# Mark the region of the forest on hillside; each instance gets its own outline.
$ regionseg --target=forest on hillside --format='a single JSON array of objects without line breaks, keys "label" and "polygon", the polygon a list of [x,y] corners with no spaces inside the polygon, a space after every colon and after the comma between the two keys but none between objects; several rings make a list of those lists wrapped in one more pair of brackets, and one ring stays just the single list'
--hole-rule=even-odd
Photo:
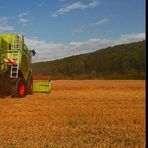
[{"label": "forest on hillside", "polygon": [[117,45],[113,47],[109,47],[104,49],[98,50],[94,52],[78,55],[65,58],[58,60],[51,61],[45,62],[34,63],[32,66],[34,75],[48,75],[53,79],[145,79],[146,53],[146,51],[145,40],[141,41],[127,44]]}]

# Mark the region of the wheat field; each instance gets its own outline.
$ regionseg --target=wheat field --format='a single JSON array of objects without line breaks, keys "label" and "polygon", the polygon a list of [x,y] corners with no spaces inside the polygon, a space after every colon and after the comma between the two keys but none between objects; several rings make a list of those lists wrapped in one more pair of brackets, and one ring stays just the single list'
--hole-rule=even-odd
[{"label": "wheat field", "polygon": [[145,101],[145,80],[58,80],[53,82],[53,87],[51,93],[36,93],[32,95],[28,95],[22,99],[16,99],[9,97],[11,96],[0,97],[0,148],[72,148],[120,148],[124,147],[141,148],[145,147],[146,142],[145,137],[146,127],[145,122],[145,110],[146,106]]}]

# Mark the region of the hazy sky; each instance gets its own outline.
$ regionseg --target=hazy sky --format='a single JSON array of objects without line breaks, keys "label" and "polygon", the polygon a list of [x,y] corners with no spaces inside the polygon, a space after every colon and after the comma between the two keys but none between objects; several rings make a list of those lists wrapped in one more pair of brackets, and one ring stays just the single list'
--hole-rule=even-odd
[{"label": "hazy sky", "polygon": [[20,33],[24,34],[26,43],[29,49],[36,49],[37,55],[33,59],[34,62],[39,61],[47,61],[61,58],[72,55],[94,51],[98,49],[119,44],[126,43],[143,40],[145,37],[145,0],[0,0],[0,33]]}]

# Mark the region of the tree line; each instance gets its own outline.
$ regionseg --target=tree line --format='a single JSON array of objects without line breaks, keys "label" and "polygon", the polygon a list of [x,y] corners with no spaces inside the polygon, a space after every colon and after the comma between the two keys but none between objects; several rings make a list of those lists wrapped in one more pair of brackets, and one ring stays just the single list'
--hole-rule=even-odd
[{"label": "tree line", "polygon": [[145,54],[146,52],[145,41],[146,40],[127,44],[120,45],[117,45],[113,47],[109,47],[104,49],[98,50],[94,52],[78,55],[65,58],[58,60],[51,61],[45,62],[34,63],[32,66],[34,75],[47,75],[51,76],[52,79],[145,79],[145,73],[146,59]]}]

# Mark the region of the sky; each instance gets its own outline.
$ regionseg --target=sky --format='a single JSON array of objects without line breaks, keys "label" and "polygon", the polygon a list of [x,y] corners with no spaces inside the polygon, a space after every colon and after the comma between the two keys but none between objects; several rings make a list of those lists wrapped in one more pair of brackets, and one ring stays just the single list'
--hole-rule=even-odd
[{"label": "sky", "polygon": [[33,57],[33,62],[48,61],[59,59],[70,56],[75,55],[91,52],[104,48],[126,43],[140,41],[145,39],[145,0],[0,0],[0,34],[16,33],[20,33],[24,35],[26,45],[30,49],[36,49],[36,56]]}]

